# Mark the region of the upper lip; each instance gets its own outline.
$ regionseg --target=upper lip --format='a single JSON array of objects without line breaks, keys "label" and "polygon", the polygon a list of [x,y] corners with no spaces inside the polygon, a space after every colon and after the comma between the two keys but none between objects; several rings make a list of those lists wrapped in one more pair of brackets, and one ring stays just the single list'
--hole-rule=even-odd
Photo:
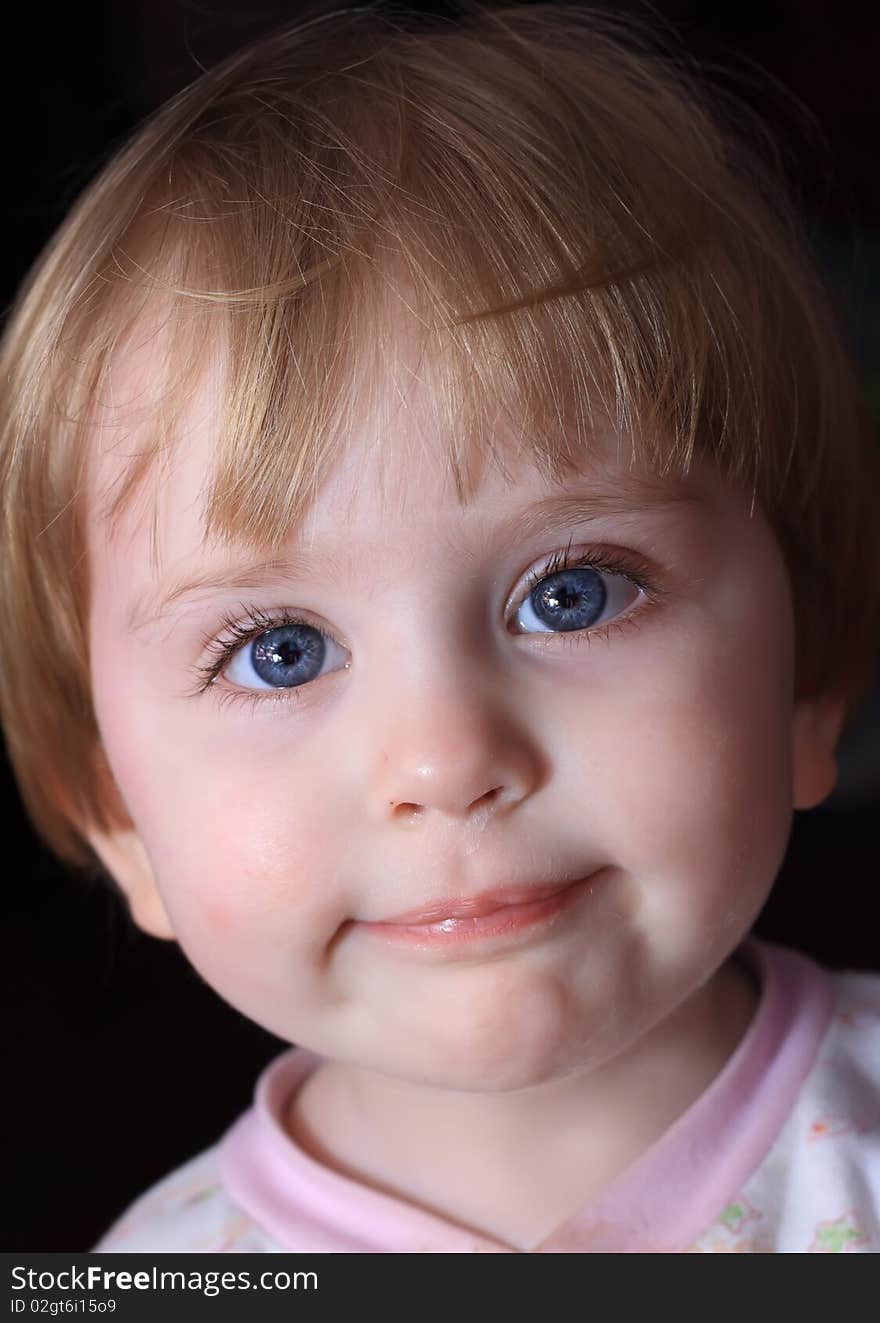
[{"label": "upper lip", "polygon": [[373,921],[390,924],[405,925],[429,924],[452,918],[479,917],[505,907],[532,902],[547,898],[584,879],[590,874],[580,874],[561,880],[500,886],[472,895],[439,898],[415,909]]}]

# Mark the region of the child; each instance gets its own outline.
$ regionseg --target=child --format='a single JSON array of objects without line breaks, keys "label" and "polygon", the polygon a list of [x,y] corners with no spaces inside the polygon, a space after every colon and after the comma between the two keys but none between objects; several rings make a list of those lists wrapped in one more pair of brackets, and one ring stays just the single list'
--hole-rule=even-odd
[{"label": "child", "polygon": [[836,743],[866,693],[878,640],[877,464],[852,372],[773,178],[715,124],[687,73],[609,20],[572,6],[466,4],[454,22],[376,6],[311,15],[237,54],[168,103],[88,188],[31,277],[4,339],[2,712],[11,759],[32,820],[63,861],[106,868],[146,932],[178,940],[197,971],[232,1005],[293,1045],[258,1081],[253,1107],[215,1144],[141,1197],[97,1249],[368,1252],[827,1251],[880,1249],[880,978],[825,971],[801,954],[748,937],[784,856],[794,810],[817,806],[834,788]]}]

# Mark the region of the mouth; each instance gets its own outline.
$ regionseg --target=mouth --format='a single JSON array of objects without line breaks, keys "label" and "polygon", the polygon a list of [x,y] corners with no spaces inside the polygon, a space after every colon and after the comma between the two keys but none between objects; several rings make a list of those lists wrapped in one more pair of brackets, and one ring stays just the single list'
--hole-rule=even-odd
[{"label": "mouth", "polygon": [[499,889],[476,896],[441,900],[383,921],[362,922],[357,925],[366,932],[397,948],[429,951],[465,946],[476,954],[493,947],[528,938],[559,925],[562,915],[593,889],[598,873],[563,883],[558,882],[537,886]]},{"label": "mouth", "polygon": [[488,917],[500,911],[530,905],[558,895],[573,885],[572,881],[533,886],[522,886],[496,889],[473,896],[439,900],[430,904],[381,921],[382,925],[417,927],[433,927],[456,920],[467,920]]}]

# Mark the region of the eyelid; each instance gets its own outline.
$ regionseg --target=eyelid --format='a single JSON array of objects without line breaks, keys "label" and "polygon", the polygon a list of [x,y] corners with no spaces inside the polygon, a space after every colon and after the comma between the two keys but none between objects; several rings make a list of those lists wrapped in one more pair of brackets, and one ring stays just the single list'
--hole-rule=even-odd
[{"label": "eyelid", "polygon": [[545,578],[564,569],[571,569],[583,567],[622,577],[649,595],[658,596],[666,592],[659,584],[660,568],[640,553],[628,548],[611,547],[603,545],[583,545],[573,553],[571,549],[573,539],[569,539],[567,546],[550,553],[535,564],[525,575],[525,587],[516,591],[509,606],[519,606],[531,590]]}]

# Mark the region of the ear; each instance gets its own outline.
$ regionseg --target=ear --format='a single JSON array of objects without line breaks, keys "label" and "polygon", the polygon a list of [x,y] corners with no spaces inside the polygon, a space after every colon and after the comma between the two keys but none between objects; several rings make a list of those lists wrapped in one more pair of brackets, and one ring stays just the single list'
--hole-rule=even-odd
[{"label": "ear", "polygon": [[145,932],[161,939],[173,939],[175,935],[171,923],[155,881],[152,866],[138,834],[134,829],[121,829],[106,833],[91,831],[86,833],[90,845],[126,896],[133,920]]},{"label": "ear", "polygon": [[807,809],[817,806],[831,794],[837,782],[837,768],[836,751],[847,709],[845,700],[835,696],[826,696],[819,699],[806,700],[796,703],[793,714],[792,733],[793,809]]}]

